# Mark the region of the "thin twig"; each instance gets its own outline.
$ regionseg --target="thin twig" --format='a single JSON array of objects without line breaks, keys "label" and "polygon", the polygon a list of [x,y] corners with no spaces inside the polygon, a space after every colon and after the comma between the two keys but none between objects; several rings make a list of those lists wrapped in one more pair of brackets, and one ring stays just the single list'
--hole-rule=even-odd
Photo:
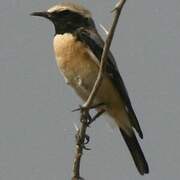
[{"label": "thin twig", "polygon": [[108,31],[101,23],[100,25],[99,25],[104,32],[106,36],[107,36],[109,32]]},{"label": "thin twig", "polygon": [[81,178],[80,175],[80,166],[81,158],[83,153],[83,149],[85,149],[84,147],[86,135],[86,130],[88,126],[88,118],[89,114],[88,109],[84,110],[85,109],[81,109],[81,116],[80,121],[81,123],[81,127],[78,131],[76,135],[76,152],[73,165],[73,176],[72,180],[83,180],[82,176]]},{"label": "thin twig", "polygon": [[84,108],[88,108],[92,103],[101,85],[103,77],[103,72],[105,69],[107,58],[109,51],[112,40],[114,35],[115,29],[117,25],[118,20],[121,13],[122,8],[126,1],[127,0],[120,0],[116,5],[114,9],[113,8],[113,13],[115,10],[115,15],[112,26],[105,42],[101,59],[100,67],[98,75],[96,81],[90,94],[87,100],[83,106]]},{"label": "thin twig", "polygon": [[116,5],[112,12],[115,12],[115,14],[112,26],[109,32],[103,49],[103,53],[102,53],[100,66],[97,78],[94,85],[92,90],[87,100],[81,109],[81,126],[76,136],[76,152],[73,165],[73,176],[72,180],[81,180],[84,179],[80,177],[80,169],[81,157],[82,157],[86,136],[87,138],[86,131],[88,126],[89,116],[89,111],[93,101],[101,85],[103,78],[103,72],[104,72],[107,60],[107,58],[110,47],[114,34],[121,11],[126,1],[127,0],[120,0]]}]

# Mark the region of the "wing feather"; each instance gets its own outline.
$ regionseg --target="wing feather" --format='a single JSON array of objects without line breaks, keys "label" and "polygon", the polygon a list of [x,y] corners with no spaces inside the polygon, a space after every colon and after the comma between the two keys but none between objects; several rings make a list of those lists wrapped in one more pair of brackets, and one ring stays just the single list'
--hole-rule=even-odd
[{"label": "wing feather", "polygon": [[[126,110],[129,116],[131,121],[131,125],[135,128],[141,138],[143,138],[143,134],[138,121],[135,113],[131,104],[131,102],[126,88],[121,76],[119,72],[114,58],[111,52],[109,52],[108,57],[106,68],[107,73],[117,89],[126,107]],[[104,45],[104,42],[98,33],[98,32],[93,29],[89,29],[89,30],[83,28],[79,28],[75,33],[77,39],[85,43],[91,50],[97,58],[100,61]]]}]

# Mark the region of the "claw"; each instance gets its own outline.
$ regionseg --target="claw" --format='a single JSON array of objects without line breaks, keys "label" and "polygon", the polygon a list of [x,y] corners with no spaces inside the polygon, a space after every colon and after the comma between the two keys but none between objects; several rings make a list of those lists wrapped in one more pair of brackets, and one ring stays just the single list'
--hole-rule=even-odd
[{"label": "claw", "polygon": [[88,151],[92,149],[90,148],[85,147],[87,146],[83,146],[84,151],[85,150],[89,150]]},{"label": "claw", "polygon": [[87,135],[85,135],[85,140],[84,144],[88,144],[90,140],[90,137]]}]

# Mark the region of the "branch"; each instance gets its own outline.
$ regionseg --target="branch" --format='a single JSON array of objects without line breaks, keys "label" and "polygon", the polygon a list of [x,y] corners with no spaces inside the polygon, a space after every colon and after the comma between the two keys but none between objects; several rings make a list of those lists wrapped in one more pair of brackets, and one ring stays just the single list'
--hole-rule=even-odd
[{"label": "branch", "polygon": [[88,142],[85,143],[85,139],[88,141],[86,138],[89,137],[86,135],[86,131],[88,126],[88,122],[92,121],[90,116],[89,111],[92,105],[92,103],[102,83],[103,78],[103,74],[105,70],[107,59],[107,58],[111,44],[118,21],[119,17],[120,17],[121,11],[126,1],[127,0],[119,0],[119,1],[115,6],[115,7],[112,12],[115,12],[114,20],[113,21],[112,26],[109,32],[104,46],[103,51],[101,58],[100,66],[96,81],[95,82],[92,90],[87,100],[82,107],[80,107],[81,116],[80,120],[81,122],[81,126],[76,136],[76,152],[73,165],[73,176],[72,180],[80,180],[84,179],[80,177],[80,166],[81,158],[83,153],[83,149],[88,149],[84,147]]},{"label": "branch", "polygon": [[124,4],[125,4],[126,0],[120,0],[116,5],[112,12],[116,11],[115,12],[115,15],[112,26],[105,42],[101,59],[100,67],[98,75],[96,81],[90,94],[87,100],[83,106],[85,108],[89,108],[91,105],[101,85],[103,77],[103,72],[105,69],[107,58],[111,44],[111,43],[113,39],[114,34],[120,14]]}]

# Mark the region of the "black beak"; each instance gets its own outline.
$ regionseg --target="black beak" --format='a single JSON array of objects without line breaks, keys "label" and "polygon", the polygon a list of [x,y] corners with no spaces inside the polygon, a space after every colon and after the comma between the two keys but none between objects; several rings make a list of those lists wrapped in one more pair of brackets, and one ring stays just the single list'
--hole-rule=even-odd
[{"label": "black beak", "polygon": [[51,17],[51,13],[50,13],[46,11],[41,11],[43,12],[34,12],[29,15],[34,16],[38,16],[50,19]]}]

